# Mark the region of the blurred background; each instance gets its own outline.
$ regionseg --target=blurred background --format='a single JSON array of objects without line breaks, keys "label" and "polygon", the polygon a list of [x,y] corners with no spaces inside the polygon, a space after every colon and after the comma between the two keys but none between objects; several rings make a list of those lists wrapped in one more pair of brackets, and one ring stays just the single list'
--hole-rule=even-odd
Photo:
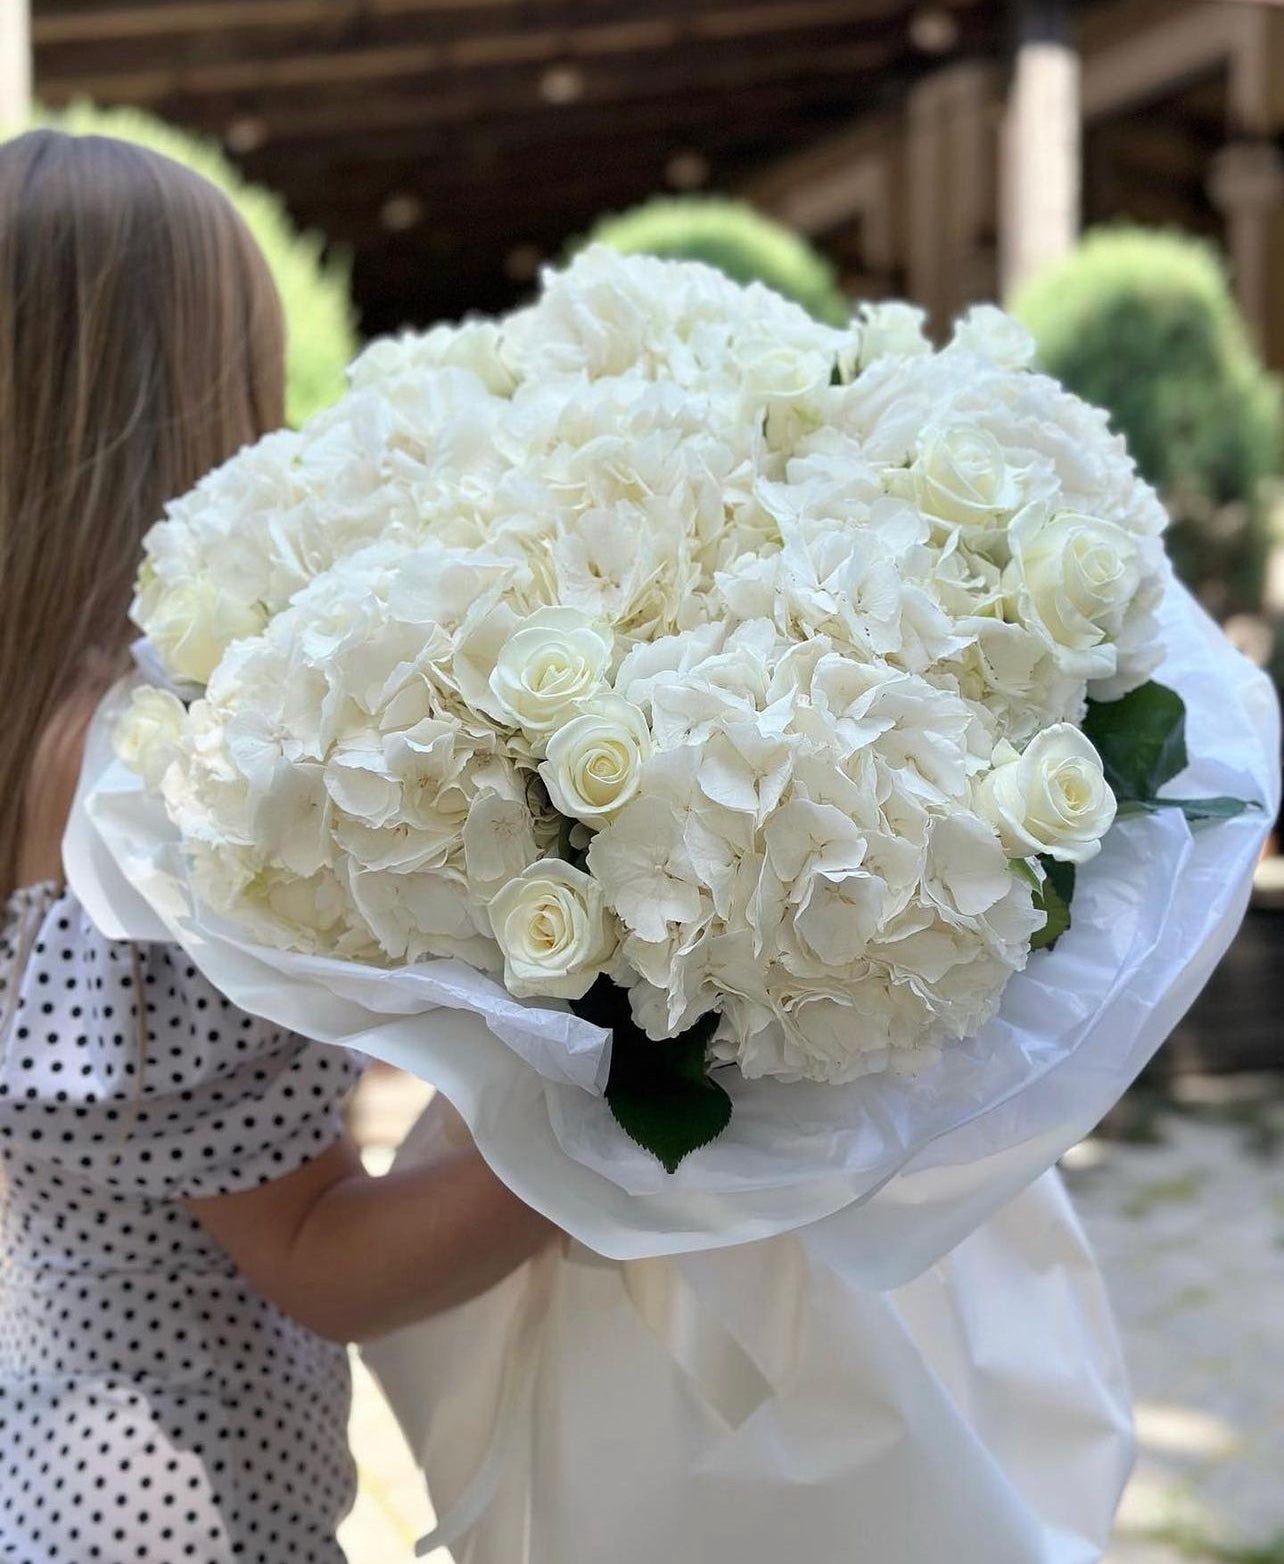
[{"label": "blurred background", "polygon": [[[0,0],[0,130],[44,120],[141,139],[198,167],[233,193],[274,264],[291,323],[290,414],[296,421],[340,394],[343,367],[362,337],[520,303],[539,276],[591,236],[627,249],[700,257],[741,279],[762,278],[822,318],[843,320],[854,299],[905,296],[925,306],[938,333],[972,301],[1001,299],[1034,331],[1044,366],[1111,413],[1171,511],[1170,545],[1180,572],[1246,654],[1284,680],[1284,470],[1279,374],[1284,373],[1284,0],[297,0]],[[1121,1107],[1065,1167],[1112,1287],[1138,1391],[1141,1456],[1111,1564],[1284,1564],[1284,1098],[1279,991],[1284,974],[1284,858],[1264,860],[1243,934],[1193,1012]],[[360,1382],[353,1429],[364,1487],[344,1537],[353,1564],[401,1558],[428,1513],[414,1473],[368,1380]],[[379,1168],[425,1097],[416,1084],[376,1071],[352,1110],[372,1166]]]}]

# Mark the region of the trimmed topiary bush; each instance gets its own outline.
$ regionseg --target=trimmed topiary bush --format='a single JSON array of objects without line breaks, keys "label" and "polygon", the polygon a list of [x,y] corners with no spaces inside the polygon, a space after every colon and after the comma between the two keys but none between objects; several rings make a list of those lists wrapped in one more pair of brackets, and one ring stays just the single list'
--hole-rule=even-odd
[{"label": "trimmed topiary bush", "polygon": [[624,253],[641,253],[667,258],[703,261],[741,283],[761,282],[806,308],[815,318],[835,324],[845,324],[852,310],[838,287],[833,266],[800,235],[760,213],[747,204],[718,196],[658,197],[628,211],[601,219],[589,236],[589,241],[603,243]]},{"label": "trimmed topiary bush", "polygon": [[1279,383],[1261,366],[1235,302],[1224,264],[1211,245],[1179,234],[1128,227],[1103,229],[1087,236],[1072,257],[1037,278],[1013,302],[1014,312],[1036,336],[1042,365],[1085,399],[1109,409],[1143,472],[1164,497],[1174,518],[1168,542],[1177,570],[1213,610],[1224,613],[1258,606],[1269,540],[1264,481],[1279,470],[1284,443]]},{"label": "trimmed topiary bush", "polygon": [[347,260],[325,255],[322,235],[297,230],[278,195],[245,180],[215,142],[191,135],[153,117],[131,109],[103,108],[81,104],[57,112],[37,111],[36,123],[76,134],[99,134],[129,141],[166,156],[202,174],[231,198],[267,257],[282,298],[287,326],[287,413],[295,424],[337,398],[344,388],[344,370],[357,348]]}]

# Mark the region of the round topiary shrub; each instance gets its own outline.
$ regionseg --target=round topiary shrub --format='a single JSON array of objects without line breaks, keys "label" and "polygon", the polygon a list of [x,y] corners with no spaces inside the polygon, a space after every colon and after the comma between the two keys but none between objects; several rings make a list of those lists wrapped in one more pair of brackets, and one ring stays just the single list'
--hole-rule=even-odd
[{"label": "round topiary shrub", "polygon": [[287,327],[287,414],[295,425],[337,398],[344,388],[344,371],[357,346],[348,264],[344,259],[326,255],[322,235],[297,230],[279,196],[245,180],[215,142],[197,137],[136,110],[79,104],[60,111],[38,111],[34,122],[74,134],[99,134],[138,144],[193,169],[226,193],[238,209],[269,262],[282,299]]},{"label": "round topiary shrub", "polygon": [[1122,226],[1090,233],[1072,256],[1035,279],[1013,302],[1014,312],[1036,336],[1043,366],[1085,399],[1109,409],[1144,474],[1162,494],[1174,519],[1167,541],[1178,571],[1213,611],[1224,614],[1259,605],[1269,538],[1264,481],[1279,470],[1283,445],[1280,387],[1256,355],[1234,299],[1224,264],[1211,245],[1180,234]]},{"label": "round topiary shrub", "polygon": [[589,241],[602,243],[625,253],[641,253],[667,258],[703,261],[741,283],[759,281],[808,310],[815,318],[835,324],[846,323],[852,309],[838,287],[833,266],[801,236],[745,203],[717,196],[658,197],[628,211],[601,219],[589,236]]}]

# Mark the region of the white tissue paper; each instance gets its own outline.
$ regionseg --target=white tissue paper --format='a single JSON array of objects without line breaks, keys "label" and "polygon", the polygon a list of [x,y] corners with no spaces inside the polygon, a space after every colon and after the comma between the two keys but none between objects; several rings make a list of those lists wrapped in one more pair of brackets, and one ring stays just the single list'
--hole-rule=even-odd
[{"label": "white tissue paper", "polygon": [[1177,811],[1122,819],[1077,882],[1072,931],[1010,982],[995,1022],[917,1077],[871,1076],[844,1087],[724,1079],[736,1102],[729,1130],[669,1175],[616,1127],[604,1098],[609,1042],[599,1030],[554,1007],[523,1004],[457,961],[390,971],[262,948],[197,905],[161,801],[110,754],[111,700],[98,717],[64,850],[70,885],[109,936],[175,940],[234,1002],[304,1034],[388,1061],[431,1081],[463,1116],[482,1154],[506,1183],[576,1240],[470,1305],[382,1344],[369,1354],[411,1436],[459,1564],[777,1563],[784,1558],[887,1564],[1076,1564],[1099,1557],[1128,1461],[1126,1394],[1099,1281],[1051,1167],[1115,1102],[1192,1002],[1235,934],[1280,793],[1278,709],[1268,680],[1238,655],[1181,588],[1164,603],[1165,663],[1155,676],[1185,698],[1192,763],[1173,795],[1234,794],[1263,806],[1234,820],[1190,827]]}]

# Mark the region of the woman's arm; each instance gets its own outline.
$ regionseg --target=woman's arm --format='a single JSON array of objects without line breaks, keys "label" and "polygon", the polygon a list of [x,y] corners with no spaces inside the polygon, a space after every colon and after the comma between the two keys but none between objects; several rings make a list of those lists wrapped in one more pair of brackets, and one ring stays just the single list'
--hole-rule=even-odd
[{"label": "woman's arm", "polygon": [[491,1287],[552,1239],[556,1230],[506,1188],[471,1147],[435,1163],[373,1178],[364,1172],[352,1143],[344,1138],[327,1152],[292,1173],[253,1190],[185,1202],[189,1210],[223,1248],[250,1282],[280,1309],[320,1335],[341,1342],[369,1340],[472,1298]]},{"label": "woman's arm", "polygon": [[[255,1287],[281,1309],[322,1335],[338,1341],[367,1340],[485,1292],[549,1241],[556,1230],[509,1192],[471,1146],[442,1160],[375,1179],[365,1174],[353,1145],[345,1137],[324,1154],[287,1175],[250,1191],[184,1202]],[[86,730],[106,675],[89,683],[61,707],[40,738],[26,804],[18,883],[61,877],[61,838],[78,778]]]}]

